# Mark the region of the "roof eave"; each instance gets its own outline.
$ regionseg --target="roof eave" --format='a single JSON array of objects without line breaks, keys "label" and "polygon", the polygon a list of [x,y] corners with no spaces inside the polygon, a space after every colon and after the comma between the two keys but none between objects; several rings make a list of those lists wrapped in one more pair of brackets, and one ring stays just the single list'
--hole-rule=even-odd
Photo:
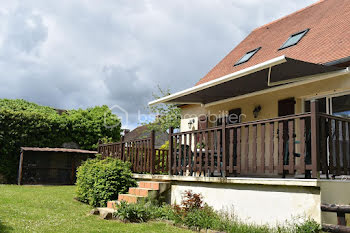
[{"label": "roof eave", "polygon": [[[183,96],[200,91],[207,88],[215,86],[234,79],[239,78],[252,73],[283,63],[288,61],[284,55],[272,59],[267,61],[241,70],[210,81],[204,83],[191,88],[186,89],[182,91],[166,96],[148,103],[151,106],[156,104],[167,103],[170,101]],[[197,103],[191,103],[194,104],[202,104],[199,102],[195,102]],[[189,104],[187,103],[180,103],[183,104]]]}]

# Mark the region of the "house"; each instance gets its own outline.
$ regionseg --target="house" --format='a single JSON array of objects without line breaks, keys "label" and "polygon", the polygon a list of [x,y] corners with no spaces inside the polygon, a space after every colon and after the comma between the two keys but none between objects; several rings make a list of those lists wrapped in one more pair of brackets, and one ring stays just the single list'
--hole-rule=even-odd
[{"label": "house", "polygon": [[[153,101],[149,105],[175,103],[181,108],[182,115],[180,132],[174,133],[173,129],[169,129],[168,175],[150,175],[137,173],[133,176],[140,180],[171,182],[170,199],[172,203],[179,203],[183,192],[190,189],[194,192],[203,194],[204,201],[218,210],[233,208],[235,216],[243,220],[261,224],[272,224],[285,221],[297,216],[305,216],[310,217],[323,224],[337,224],[336,213],[321,212],[321,203],[349,205],[350,201],[350,51],[350,5],[348,0],[323,0],[289,15],[255,29],[213,68],[192,87]],[[344,215],[339,222],[345,223]]]},{"label": "house", "polygon": [[[151,133],[151,130],[149,130],[148,125],[143,125],[137,127],[131,131],[126,129],[125,131],[124,129],[124,141],[132,141],[138,139],[142,139],[150,137]],[[165,143],[169,138],[168,134],[165,132],[155,132],[155,148],[159,149],[162,145],[166,144]]]}]

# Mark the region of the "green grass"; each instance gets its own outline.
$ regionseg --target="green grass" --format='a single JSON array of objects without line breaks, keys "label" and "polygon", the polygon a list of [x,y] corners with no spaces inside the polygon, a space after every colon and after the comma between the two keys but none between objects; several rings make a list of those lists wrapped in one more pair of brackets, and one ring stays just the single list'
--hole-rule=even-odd
[{"label": "green grass", "polygon": [[180,233],[190,232],[183,229],[177,228],[162,222],[155,222],[135,224],[126,224],[116,221],[109,221],[100,219],[96,216],[89,216],[88,214],[92,207],[81,203],[73,199],[75,186],[27,186],[5,185],[0,185],[0,232],[85,232],[116,232],[120,233],[125,232],[131,233],[146,232],[167,232]]}]

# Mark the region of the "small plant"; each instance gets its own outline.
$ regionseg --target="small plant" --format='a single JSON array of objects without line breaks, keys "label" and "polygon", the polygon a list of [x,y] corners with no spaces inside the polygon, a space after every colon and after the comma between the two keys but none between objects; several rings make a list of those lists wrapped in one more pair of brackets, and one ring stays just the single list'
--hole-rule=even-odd
[{"label": "small plant", "polygon": [[295,225],[295,232],[302,233],[317,233],[321,231],[321,226],[315,220],[311,219],[307,219],[307,220]]},{"label": "small plant", "polygon": [[206,145],[203,141],[202,144],[198,142],[196,146],[197,148],[198,149],[205,148]]},{"label": "small plant", "polygon": [[[194,211],[199,210],[203,208],[203,203],[202,196],[203,195],[194,193],[190,190],[186,190],[183,194],[182,198],[181,205],[173,205],[173,213],[171,217],[171,221],[172,220],[177,224],[186,224],[186,222],[190,223],[193,222],[197,215],[201,214],[202,213],[197,213],[193,214],[187,219],[188,214]],[[192,223],[191,226],[193,225],[194,226]]]},{"label": "small plant", "polygon": [[115,217],[116,217],[125,222],[147,222],[152,216],[152,209],[153,209],[151,205],[147,203],[146,204],[142,203],[133,203],[129,204],[125,202],[121,202],[118,207],[116,212],[115,213]]},{"label": "small plant", "polygon": [[173,219],[174,212],[172,206],[167,204],[165,204],[161,206],[153,206],[153,208],[151,208],[152,215],[152,219],[169,220]]},{"label": "small plant", "polygon": [[190,190],[186,190],[183,194],[183,196],[181,204],[183,209],[187,212],[195,209],[199,209],[203,208],[203,198],[201,194],[198,194],[194,193]]},{"label": "small plant", "polygon": [[193,209],[187,213],[185,217],[184,218],[184,224],[191,228],[193,228],[199,231],[202,229],[209,229],[214,227],[214,223],[220,220],[218,214],[213,210],[214,209],[206,204],[201,208]]}]

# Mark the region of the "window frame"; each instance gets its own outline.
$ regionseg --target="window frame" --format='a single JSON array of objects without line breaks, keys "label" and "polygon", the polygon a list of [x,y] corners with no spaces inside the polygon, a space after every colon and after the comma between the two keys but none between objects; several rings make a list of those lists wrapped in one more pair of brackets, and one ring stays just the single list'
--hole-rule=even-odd
[{"label": "window frame", "polygon": [[346,95],[350,95],[350,90],[345,91],[332,94],[321,94],[317,96],[313,96],[301,98],[302,99],[301,112],[306,113],[307,113],[305,110],[305,103],[306,101],[317,100],[322,98],[326,98],[326,110],[327,114],[332,115],[333,115],[332,103],[332,99],[335,97],[345,96]]},{"label": "window frame", "polygon": [[[258,48],[251,50],[245,53],[234,65],[234,66],[238,66],[238,65],[248,62],[259,50],[263,47],[258,47]],[[247,54],[250,54],[248,53],[252,53],[252,54],[247,60],[241,61]]]},{"label": "window frame", "polygon": [[[307,29],[306,29],[302,31],[300,31],[291,35],[283,44],[278,50],[282,50],[296,45],[301,41],[310,30],[308,27]],[[302,34],[301,38],[296,42],[293,44],[291,44],[287,46],[285,46],[289,40],[293,38],[295,36],[299,35]]]}]

